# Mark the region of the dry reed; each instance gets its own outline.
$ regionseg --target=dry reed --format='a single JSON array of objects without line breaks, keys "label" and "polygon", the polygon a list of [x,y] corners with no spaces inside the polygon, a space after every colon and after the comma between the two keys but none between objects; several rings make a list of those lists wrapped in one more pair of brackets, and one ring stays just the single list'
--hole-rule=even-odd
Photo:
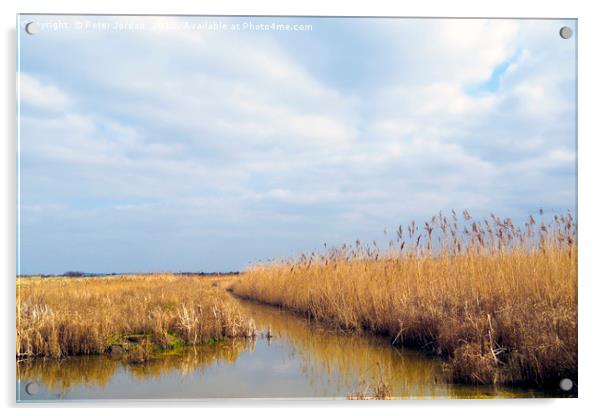
[{"label": "dry reed", "polygon": [[453,210],[450,219],[440,214],[419,229],[414,221],[408,228],[399,227],[396,237],[386,250],[378,249],[377,244],[344,246],[324,253],[314,253],[291,260],[258,265],[250,268],[232,288],[237,295],[285,307],[344,330],[365,331],[389,336],[394,343],[422,348],[447,359],[453,378],[458,381],[481,384],[509,383],[522,384],[557,384],[560,378],[577,376],[577,259],[576,224],[571,214],[557,215],[550,221],[530,217],[524,226],[517,226],[509,219],[491,217],[476,221],[466,210],[460,219]]},{"label": "dry reed", "polygon": [[238,307],[223,290],[210,284],[216,280],[204,277],[165,275],[131,275],[126,276],[95,278],[19,278],[17,282],[17,357],[41,356],[58,357],[70,355],[103,353],[114,348],[120,351],[129,349],[131,362],[142,362],[147,360],[153,349],[196,344],[228,337],[241,337],[248,333],[249,322],[243,317]]}]

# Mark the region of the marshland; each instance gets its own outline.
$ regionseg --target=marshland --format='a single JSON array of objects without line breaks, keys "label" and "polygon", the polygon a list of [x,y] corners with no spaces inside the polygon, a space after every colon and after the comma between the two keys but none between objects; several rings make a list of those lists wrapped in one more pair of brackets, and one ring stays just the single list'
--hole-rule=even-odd
[{"label": "marshland", "polygon": [[[421,224],[413,223],[384,233],[389,244],[356,242],[288,259],[257,264],[238,275],[213,277],[207,276],[162,274],[74,278],[19,278],[17,282],[17,334],[18,388],[24,400],[36,400],[26,394],[28,382],[40,384],[43,398],[156,397],[331,397],[352,398],[505,397],[576,395],[577,365],[577,223],[570,213],[532,216],[520,223],[493,215],[480,219],[453,211],[447,216],[440,214]],[[571,392],[559,392],[558,382],[567,377],[576,383]]]}]

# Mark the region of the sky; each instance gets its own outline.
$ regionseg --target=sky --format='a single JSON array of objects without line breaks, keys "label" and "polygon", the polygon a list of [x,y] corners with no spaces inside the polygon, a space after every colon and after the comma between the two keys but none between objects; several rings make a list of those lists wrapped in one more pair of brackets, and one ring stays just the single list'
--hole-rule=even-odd
[{"label": "sky", "polygon": [[[576,37],[561,39],[558,29],[568,25],[576,33],[575,20],[510,20],[355,18],[20,16],[18,62],[18,205],[18,273],[23,274],[51,274],[74,270],[96,273],[241,270],[255,262],[288,257],[343,243],[381,239],[384,229],[427,219],[441,211],[468,209],[475,217],[492,213],[521,222],[541,208],[548,213],[576,211]],[[39,33],[29,36],[22,28],[33,20]],[[298,30],[275,30],[271,23],[285,25]]]}]

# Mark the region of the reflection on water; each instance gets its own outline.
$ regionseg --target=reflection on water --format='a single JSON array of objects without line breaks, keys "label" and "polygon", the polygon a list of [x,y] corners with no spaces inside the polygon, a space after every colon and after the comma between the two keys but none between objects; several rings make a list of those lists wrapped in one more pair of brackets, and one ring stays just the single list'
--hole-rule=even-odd
[{"label": "reflection on water", "polygon": [[[107,355],[93,356],[76,356],[59,360],[51,359],[40,359],[25,361],[18,364],[17,369],[18,379],[17,392],[19,400],[85,399],[108,398],[159,398],[198,397],[196,396],[180,396],[175,385],[166,384],[167,380],[177,380],[182,383],[195,383],[195,378],[203,374],[206,369],[216,366],[226,366],[234,364],[242,351],[253,351],[255,342],[250,340],[234,340],[220,344],[197,347],[184,348],[171,352],[158,355],[144,364],[129,364],[125,356],[114,358]],[[35,396],[27,393],[27,385],[32,382],[41,388]],[[135,387],[135,385],[148,386],[148,391]]]},{"label": "reflection on water", "polygon": [[[32,360],[18,364],[17,396],[20,401],[79,399],[201,398],[338,397],[343,398],[352,393],[368,390],[373,381],[381,379],[391,385],[395,398],[496,397],[526,397],[545,396],[546,392],[536,392],[501,388],[461,386],[450,384],[441,362],[413,351],[395,349],[382,339],[338,334],[278,309],[241,301],[241,306],[257,325],[260,335],[254,340],[238,340],[217,345],[183,349],[159,356],[144,364],[128,364],[125,360],[102,356],[72,357],[61,360]],[[26,388],[33,382],[36,389]],[[558,392],[547,392],[554,396]]]}]

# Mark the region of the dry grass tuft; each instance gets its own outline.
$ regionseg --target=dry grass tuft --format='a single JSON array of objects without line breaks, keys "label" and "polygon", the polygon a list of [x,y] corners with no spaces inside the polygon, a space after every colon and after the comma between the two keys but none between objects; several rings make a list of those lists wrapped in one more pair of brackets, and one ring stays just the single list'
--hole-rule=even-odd
[{"label": "dry grass tuft", "polygon": [[250,268],[232,288],[237,295],[288,308],[345,330],[366,331],[389,336],[394,343],[422,348],[446,358],[455,380],[480,384],[508,383],[555,384],[563,377],[575,378],[577,371],[577,251],[575,222],[570,213],[558,216],[547,222],[530,217],[523,227],[517,226],[510,220],[493,216],[477,221],[465,210],[461,219],[452,211],[451,219],[439,214],[419,229],[414,222],[407,228],[399,227],[396,240],[391,241],[387,250],[378,249],[377,244],[345,246],[322,253],[313,253],[293,260],[260,265]]},{"label": "dry grass tuft", "polygon": [[[392,387],[385,379],[381,371],[380,364],[377,364],[378,370],[378,377],[374,379],[369,383],[361,381],[357,392],[348,394],[347,397],[348,400],[392,400]],[[369,392],[373,394],[368,395]]]}]

